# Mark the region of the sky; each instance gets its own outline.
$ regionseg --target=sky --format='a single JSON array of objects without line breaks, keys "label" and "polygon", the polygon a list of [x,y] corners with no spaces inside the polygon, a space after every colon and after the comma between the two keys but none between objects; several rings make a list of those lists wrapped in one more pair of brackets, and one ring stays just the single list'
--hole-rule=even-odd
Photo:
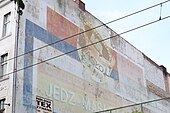
[{"label": "sky", "polygon": [[[143,28],[121,35],[123,38],[129,42],[139,50],[154,61],[156,63],[159,65],[164,65],[167,69],[167,70],[170,74],[170,18],[158,22]],[[86,10],[103,22],[105,23],[116,19],[121,17],[132,13],[148,7],[158,4],[168,0],[82,0],[85,4]],[[116,32],[118,33],[118,34],[131,29],[142,25],[159,19],[160,15],[160,13],[161,5],[156,7],[138,14],[113,23],[107,25],[111,28]],[[170,1],[162,5],[161,16],[162,18],[168,16],[170,16]]]}]

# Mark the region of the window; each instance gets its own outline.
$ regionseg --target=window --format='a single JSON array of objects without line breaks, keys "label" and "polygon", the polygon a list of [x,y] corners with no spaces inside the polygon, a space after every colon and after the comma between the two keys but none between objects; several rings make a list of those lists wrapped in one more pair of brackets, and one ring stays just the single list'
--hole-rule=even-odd
[{"label": "window", "polygon": [[1,56],[1,71],[0,69],[1,73],[0,76],[2,76],[6,74],[7,68],[7,58],[8,54],[7,53]]},{"label": "window", "polygon": [[5,109],[4,104],[5,106],[5,99],[1,99],[0,102],[0,113],[4,113]]},{"label": "window", "polygon": [[4,20],[3,27],[3,31],[2,36],[6,36],[10,34],[10,17],[11,13],[6,13],[8,14],[4,15]]}]

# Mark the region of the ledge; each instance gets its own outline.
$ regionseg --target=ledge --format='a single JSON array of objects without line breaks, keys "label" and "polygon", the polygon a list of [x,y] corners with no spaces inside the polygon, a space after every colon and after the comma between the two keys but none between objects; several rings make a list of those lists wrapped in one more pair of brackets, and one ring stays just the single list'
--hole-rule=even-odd
[{"label": "ledge", "polygon": [[170,95],[170,94],[167,94],[169,93],[165,91],[151,82],[147,80],[146,83],[148,90],[153,93],[162,98],[169,97]]},{"label": "ledge", "polygon": [[8,76],[0,76],[0,82],[7,80],[11,77]]},{"label": "ledge", "polygon": [[13,1],[9,0],[1,0],[0,3],[0,8],[1,8],[10,3],[11,2]]},{"label": "ledge", "polygon": [[12,35],[11,31],[8,35],[4,36],[3,35],[0,39],[0,41],[6,39],[8,37],[12,36]]}]

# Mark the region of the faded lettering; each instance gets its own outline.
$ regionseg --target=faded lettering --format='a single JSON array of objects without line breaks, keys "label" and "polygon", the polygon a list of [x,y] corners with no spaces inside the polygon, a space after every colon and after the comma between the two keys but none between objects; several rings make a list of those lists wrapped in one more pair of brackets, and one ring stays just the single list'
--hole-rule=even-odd
[{"label": "faded lettering", "polygon": [[99,102],[97,102],[86,97],[85,96],[82,100],[82,104],[84,109],[88,111],[92,111],[92,112],[104,110],[106,107],[106,105]]},{"label": "faded lettering", "polygon": [[75,94],[76,93],[67,90],[56,85],[52,84],[50,84],[48,90],[47,92],[46,90],[46,93],[47,97],[55,99],[57,101],[61,101],[59,102],[66,103],[71,105],[75,105],[75,102],[73,101]]}]

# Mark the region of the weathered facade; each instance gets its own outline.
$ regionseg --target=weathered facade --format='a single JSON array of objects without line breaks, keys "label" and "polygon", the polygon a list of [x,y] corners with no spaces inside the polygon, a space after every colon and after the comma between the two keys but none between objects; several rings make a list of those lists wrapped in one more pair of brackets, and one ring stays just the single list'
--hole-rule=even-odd
[{"label": "weathered facade", "polygon": [[[26,6],[21,17],[19,27],[19,36],[17,36],[18,27],[17,24],[18,20],[17,13],[17,8],[15,4],[8,0],[1,0],[0,3],[0,55],[8,54],[7,61],[7,71],[0,79],[0,100],[4,100],[4,113],[86,113],[90,113],[118,107],[150,100],[162,98],[169,96],[170,80],[169,74],[164,66],[160,66],[150,59],[143,53],[130,44],[116,33],[108,27],[104,25],[95,29],[91,28],[104,24],[87,11],[85,9],[85,4],[78,0],[24,0],[25,6]],[[170,103],[164,99],[164,101],[152,103],[142,106],[144,113],[170,113]],[[10,12],[10,34],[3,36],[5,16]],[[135,106],[114,111],[114,113],[124,113],[131,112],[136,109],[141,110],[141,106]],[[13,68],[15,60],[17,63],[17,71]],[[17,51],[18,55],[17,59],[14,59],[15,53]],[[18,50],[16,47],[17,42],[16,38],[18,38]],[[1,68],[2,66],[2,59],[1,61]],[[8,102],[10,106],[6,105]]]}]

